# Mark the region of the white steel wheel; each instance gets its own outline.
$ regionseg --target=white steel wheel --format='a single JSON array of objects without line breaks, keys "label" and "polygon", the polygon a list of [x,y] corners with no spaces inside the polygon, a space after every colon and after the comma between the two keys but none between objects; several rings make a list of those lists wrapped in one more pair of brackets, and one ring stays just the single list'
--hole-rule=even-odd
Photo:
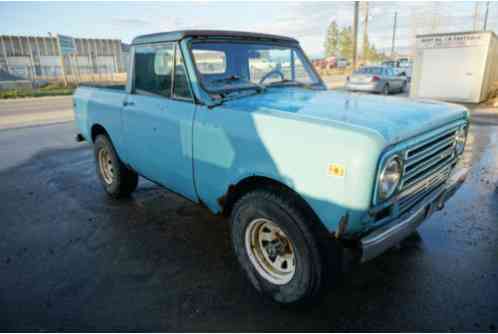
[{"label": "white steel wheel", "polygon": [[109,185],[113,182],[114,176],[114,168],[112,160],[110,155],[107,149],[105,148],[101,148],[98,152],[98,161],[100,173],[105,183]]},{"label": "white steel wheel", "polygon": [[250,222],[245,232],[245,245],[246,251],[253,266],[259,274],[270,282],[276,285],[284,285],[291,281],[296,271],[296,258],[293,244],[286,234],[278,225],[267,219],[259,218]]}]

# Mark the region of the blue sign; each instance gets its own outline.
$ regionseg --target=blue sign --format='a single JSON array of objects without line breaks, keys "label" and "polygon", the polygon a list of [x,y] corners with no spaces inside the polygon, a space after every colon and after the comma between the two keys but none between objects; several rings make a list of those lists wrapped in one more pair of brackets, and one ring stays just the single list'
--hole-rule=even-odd
[{"label": "blue sign", "polygon": [[65,55],[74,54],[77,52],[75,43],[74,38],[68,36],[60,35],[58,33],[57,38],[59,46],[59,49],[62,55]]}]

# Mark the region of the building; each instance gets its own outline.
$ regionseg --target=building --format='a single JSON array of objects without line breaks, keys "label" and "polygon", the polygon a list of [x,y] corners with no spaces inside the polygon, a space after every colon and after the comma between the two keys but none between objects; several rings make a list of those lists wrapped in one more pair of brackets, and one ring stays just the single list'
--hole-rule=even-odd
[{"label": "building", "polygon": [[424,98],[439,99],[448,101],[478,103],[487,99],[493,88],[493,83],[498,81],[498,41],[494,32],[474,32],[421,35],[417,36],[415,61],[413,66],[410,96]]},{"label": "building", "polygon": [[0,35],[0,69],[22,79],[33,80],[60,80],[66,77],[68,81],[81,81],[112,80],[118,74],[126,73],[127,52],[123,52],[121,40],[111,39],[92,39],[74,38],[74,53],[61,55],[61,50],[58,38],[51,36],[47,37],[17,36]]}]

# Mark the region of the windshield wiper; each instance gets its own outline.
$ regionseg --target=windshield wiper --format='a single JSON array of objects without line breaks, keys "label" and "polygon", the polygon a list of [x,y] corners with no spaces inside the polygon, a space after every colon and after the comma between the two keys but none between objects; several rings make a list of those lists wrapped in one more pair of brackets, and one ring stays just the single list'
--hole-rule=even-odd
[{"label": "windshield wiper", "polygon": [[264,85],[259,84],[242,78],[236,75],[230,75],[230,76],[223,78],[215,79],[209,82],[212,84],[215,83],[228,83],[240,81],[248,85],[246,86],[238,86],[240,87],[234,86],[225,88],[220,90],[222,95],[225,92],[232,93],[230,92],[249,89],[257,89],[259,93],[260,92],[264,91],[265,88]]},{"label": "windshield wiper", "polygon": [[312,87],[316,84],[309,84],[294,80],[286,79],[282,79],[284,80],[273,82],[268,84],[267,87],[269,86],[288,85],[293,85],[309,89],[314,89],[314,87]]},{"label": "windshield wiper", "polygon": [[229,82],[238,81],[242,79],[238,76],[236,75],[233,75],[223,78],[212,80],[211,83],[218,83]]},{"label": "windshield wiper", "polygon": [[[209,109],[222,105],[224,102],[238,98],[245,97],[253,96],[253,95],[262,93],[266,88],[260,84],[250,83],[254,86],[249,86],[237,89],[236,88],[226,91],[215,92],[217,96],[213,105],[209,106]],[[243,93],[251,90],[255,93]]]}]

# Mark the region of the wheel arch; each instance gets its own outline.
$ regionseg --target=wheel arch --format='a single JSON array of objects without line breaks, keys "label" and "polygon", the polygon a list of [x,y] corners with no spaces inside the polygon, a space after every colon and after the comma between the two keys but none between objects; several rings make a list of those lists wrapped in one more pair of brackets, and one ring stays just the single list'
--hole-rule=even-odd
[{"label": "wheel arch", "polygon": [[108,132],[107,131],[103,126],[97,123],[96,123],[92,125],[90,133],[92,142],[95,142],[95,140],[97,136],[102,134],[107,136],[110,140],[111,139]]},{"label": "wheel arch", "polygon": [[286,194],[298,208],[311,217],[313,218],[309,220],[317,223],[314,227],[318,228],[320,232],[329,234],[331,233],[315,212],[310,204],[297,192],[285,183],[266,176],[252,175],[239,180],[237,183],[229,185],[225,195],[218,199],[218,202],[222,208],[221,213],[225,216],[229,216],[237,200],[249,192],[259,189],[266,189]]}]

